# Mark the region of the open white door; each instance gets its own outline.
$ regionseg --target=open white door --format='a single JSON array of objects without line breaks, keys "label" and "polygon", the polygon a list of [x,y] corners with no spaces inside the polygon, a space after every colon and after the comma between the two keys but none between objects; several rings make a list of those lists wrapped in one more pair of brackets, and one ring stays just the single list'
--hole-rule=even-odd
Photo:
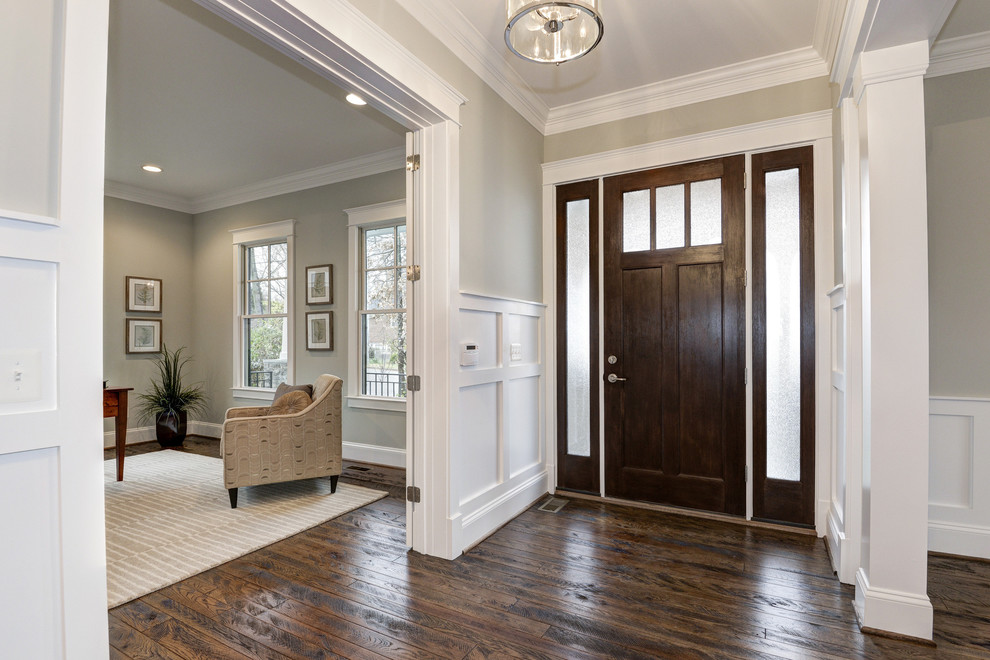
[{"label": "open white door", "polygon": [[0,488],[2,541],[0,545],[0,638],[5,658],[106,658],[108,653],[102,454],[102,320],[104,128],[108,13],[108,0],[6,0],[0,27],[0,91],[4,100],[0,107]]}]

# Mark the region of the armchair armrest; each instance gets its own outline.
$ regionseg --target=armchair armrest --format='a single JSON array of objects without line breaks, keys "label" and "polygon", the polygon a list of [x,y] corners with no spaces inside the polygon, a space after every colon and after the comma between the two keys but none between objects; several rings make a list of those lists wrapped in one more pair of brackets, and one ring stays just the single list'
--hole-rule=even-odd
[{"label": "armchair armrest", "polygon": [[235,407],[227,410],[224,417],[224,420],[236,418],[259,417],[266,416],[268,413],[269,407]]}]

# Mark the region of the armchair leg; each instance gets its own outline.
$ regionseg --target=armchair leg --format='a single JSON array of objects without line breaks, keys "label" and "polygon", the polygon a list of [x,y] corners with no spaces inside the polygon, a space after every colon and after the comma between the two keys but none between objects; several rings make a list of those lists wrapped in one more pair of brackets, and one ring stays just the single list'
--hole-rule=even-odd
[{"label": "armchair leg", "polygon": [[238,488],[229,488],[228,491],[231,507],[233,509],[235,509],[237,505],[237,496]]},{"label": "armchair leg", "polygon": [[338,475],[331,475],[330,478],[331,490],[331,494],[335,493],[336,491],[338,480]]}]

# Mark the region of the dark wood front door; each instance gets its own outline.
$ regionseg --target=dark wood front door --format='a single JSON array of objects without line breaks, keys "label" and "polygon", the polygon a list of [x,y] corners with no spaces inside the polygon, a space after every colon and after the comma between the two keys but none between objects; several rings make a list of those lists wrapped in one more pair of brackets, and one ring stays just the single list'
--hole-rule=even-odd
[{"label": "dark wood front door", "polygon": [[606,495],[740,515],[745,514],[745,300],[744,159],[743,155],[606,178],[604,186],[605,289],[604,308]]}]

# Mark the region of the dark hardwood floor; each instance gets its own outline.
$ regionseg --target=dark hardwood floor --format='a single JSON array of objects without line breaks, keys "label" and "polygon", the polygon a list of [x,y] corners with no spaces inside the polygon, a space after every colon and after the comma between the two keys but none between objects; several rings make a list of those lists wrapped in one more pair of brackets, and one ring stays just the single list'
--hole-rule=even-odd
[{"label": "dark hardwood floor", "polygon": [[[851,604],[854,589],[837,583],[821,539],[775,530],[573,499],[556,515],[531,508],[459,559],[449,562],[405,551],[403,471],[346,462],[341,481],[389,490],[387,498],[110,611],[111,658],[543,658],[990,658],[990,563],[931,555],[929,577],[934,608],[937,648],[860,633]],[[185,450],[218,456],[217,440],[188,438]],[[153,444],[128,448],[128,454],[157,450]]]}]

